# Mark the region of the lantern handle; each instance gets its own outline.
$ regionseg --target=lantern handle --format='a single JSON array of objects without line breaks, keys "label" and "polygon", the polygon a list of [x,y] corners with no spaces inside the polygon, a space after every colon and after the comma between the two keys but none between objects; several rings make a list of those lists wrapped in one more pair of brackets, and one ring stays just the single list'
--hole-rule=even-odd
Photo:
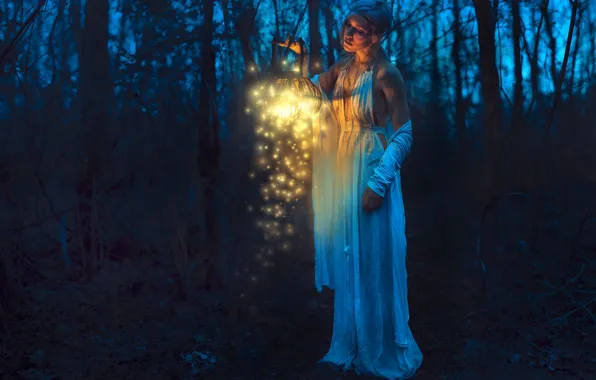
[{"label": "lantern handle", "polygon": [[299,55],[299,71],[301,76],[305,75],[303,67],[306,54],[305,49],[305,41],[301,38],[296,39],[292,34],[287,34],[285,39],[278,38],[274,37],[272,41],[273,49],[272,47],[272,52],[271,67],[278,71],[278,61],[277,52],[278,46],[284,47],[287,49],[283,58],[287,58],[291,46],[297,43],[300,47],[300,53],[296,53]]}]

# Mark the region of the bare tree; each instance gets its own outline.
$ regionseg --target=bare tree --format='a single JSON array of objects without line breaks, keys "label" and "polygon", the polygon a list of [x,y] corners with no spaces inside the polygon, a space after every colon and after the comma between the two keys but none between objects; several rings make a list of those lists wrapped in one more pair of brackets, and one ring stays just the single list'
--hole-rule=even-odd
[{"label": "bare tree", "polygon": [[438,44],[439,36],[438,28],[439,20],[439,0],[433,0],[432,5],[433,12],[432,25],[432,35],[430,44],[431,62],[431,102],[438,102],[440,94],[441,74],[439,70]]},{"label": "bare tree", "polygon": [[229,0],[222,0],[221,4],[223,15],[224,28],[225,32],[225,37],[223,41],[225,45],[227,54],[226,57],[226,63],[225,68],[229,76],[227,75],[225,76],[230,78],[230,83],[235,83],[237,79],[237,75],[236,70],[233,69],[232,64],[232,59],[234,52],[232,51],[230,42],[232,39],[231,31],[232,29],[230,13]]},{"label": "bare tree", "polygon": [[549,0],[545,0],[543,4],[540,8],[544,21],[545,30],[548,38],[548,44],[550,51],[550,71],[551,79],[556,87],[557,73],[556,61],[557,47],[557,39],[555,35],[554,28],[554,24],[552,14],[549,10]]},{"label": "bare tree", "polygon": [[108,138],[107,131],[110,99],[112,91],[112,86],[110,82],[110,60],[108,49],[109,4],[107,2],[87,1],[85,7],[85,23],[81,42],[80,69],[80,93],[82,122],[81,127],[85,129],[84,139],[85,155],[85,166],[79,181],[77,190],[79,197],[78,209],[79,225],[82,230],[84,254],[92,259],[87,261],[87,272],[93,269],[90,265],[94,264],[91,260],[97,259],[100,252],[100,245],[97,234],[98,229],[98,211],[93,201],[97,195],[96,191],[98,184],[102,182],[107,164],[107,156]]},{"label": "bare tree", "polygon": [[405,30],[402,23],[401,18],[401,12],[403,7],[402,4],[402,0],[397,0],[395,17],[395,21],[396,43],[396,55],[398,58],[398,62],[405,54],[406,49],[405,42]]},{"label": "bare tree", "polygon": [[322,9],[325,20],[325,25],[327,38],[328,42],[327,63],[329,68],[335,61],[335,55],[339,56],[341,47],[340,48],[339,39],[334,37],[334,32],[338,29],[335,18],[334,18],[330,3],[329,1],[325,1]]},{"label": "bare tree", "polygon": [[522,20],[520,12],[520,0],[511,0],[512,18],[513,45],[514,55],[514,67],[515,79],[512,116],[510,123],[510,130],[522,127],[518,124],[522,122],[524,99],[523,94],[522,53],[521,55],[522,32]]},{"label": "bare tree", "polygon": [[577,14],[577,18],[575,30],[575,39],[574,43],[573,52],[571,53],[572,57],[570,73],[568,84],[566,89],[569,99],[572,100],[575,93],[574,88],[575,84],[576,72],[576,64],[578,59],[578,55],[580,48],[582,18],[585,8],[580,7]]},{"label": "bare tree", "polygon": [[452,9],[452,14],[454,19],[453,24],[453,41],[451,53],[454,65],[455,77],[455,122],[458,133],[460,147],[460,151],[465,154],[466,148],[466,122],[465,117],[466,110],[463,95],[462,62],[461,55],[462,44],[461,25],[460,20],[461,14],[459,0],[453,0]]},{"label": "bare tree", "polygon": [[[587,24],[588,28],[589,40],[589,57],[585,60],[587,65],[589,74],[588,77],[592,78],[592,82],[589,84],[593,84],[596,79],[596,29],[594,25],[594,21],[588,16]],[[592,8],[590,8],[591,3],[588,1],[586,4],[587,15],[591,15]]]},{"label": "bare tree", "polygon": [[[536,102],[540,103],[541,99],[540,97],[539,82],[540,71],[538,63],[539,49],[539,45],[541,37],[541,30],[544,23],[544,13],[541,12],[540,18],[534,37],[534,43],[532,49],[530,50],[528,42],[523,35],[528,57],[529,56],[530,61],[531,75],[532,100],[526,113],[525,119],[528,119],[533,106]],[[544,7],[548,7],[549,0],[545,0],[545,4]]]},{"label": "bare tree", "polygon": [[319,28],[320,0],[311,0],[308,2],[309,22],[310,51],[309,73],[316,74],[321,73],[323,69],[321,52],[322,48],[321,34]]},{"label": "bare tree", "polygon": [[79,55],[81,52],[82,46],[81,32],[82,28],[81,17],[81,0],[70,0],[69,9],[69,16],[70,26],[75,43],[75,54]]},{"label": "bare tree", "polygon": [[280,24],[279,9],[278,0],[272,0],[273,5],[275,14],[275,24],[276,36],[281,36]]},{"label": "bare tree", "polygon": [[204,22],[202,35],[201,54],[201,75],[199,99],[199,133],[198,160],[199,174],[204,183],[204,191],[206,227],[209,255],[205,287],[209,289],[222,285],[218,273],[217,262],[219,250],[219,233],[217,213],[217,202],[215,190],[220,153],[219,121],[216,111],[216,87],[215,54],[213,44],[214,24],[213,20],[214,6],[212,0],[204,0],[203,5]]},{"label": "bare tree", "polygon": [[256,65],[254,55],[254,51],[251,39],[253,32],[254,23],[258,8],[250,7],[243,7],[241,12],[238,16],[236,23],[236,27],[241,46],[245,72],[250,75],[256,68]]},{"label": "bare tree", "polygon": [[500,165],[500,136],[499,132],[501,119],[501,112],[500,83],[499,74],[496,63],[495,29],[496,25],[496,20],[494,11],[489,1],[481,0],[473,0],[477,20],[478,28],[478,39],[480,55],[480,70],[484,110],[485,146],[489,171],[489,199],[495,196],[501,190],[502,184],[502,180],[499,169]]},{"label": "bare tree", "polygon": [[[550,133],[562,92],[563,84],[567,68],[568,61],[572,43],[574,30],[577,19],[576,16],[580,5],[579,0],[574,0],[571,4],[572,8],[571,18],[567,38],[564,57],[561,68],[555,80],[555,90],[553,100],[543,133],[542,144],[542,148],[548,148],[550,142]],[[552,179],[554,162],[548,152],[546,155],[546,164],[541,165],[539,173],[547,183]],[[535,246],[537,238],[539,222],[542,216],[542,207],[537,207],[534,217],[530,242],[531,246]],[[548,195],[546,190],[542,190],[539,195],[538,206],[543,204]]]},{"label": "bare tree", "polygon": [[555,112],[561,97],[563,85],[567,69],[574,31],[577,20],[577,15],[580,5],[579,0],[573,0],[571,4],[572,10],[571,19],[568,32],[564,56],[561,68],[558,74],[554,79],[556,84],[553,102],[544,133],[544,139],[548,140],[550,132],[554,119]]}]

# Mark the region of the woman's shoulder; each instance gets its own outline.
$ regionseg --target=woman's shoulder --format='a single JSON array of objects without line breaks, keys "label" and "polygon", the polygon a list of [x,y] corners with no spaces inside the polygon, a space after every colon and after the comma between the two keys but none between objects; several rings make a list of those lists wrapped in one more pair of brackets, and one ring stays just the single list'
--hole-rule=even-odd
[{"label": "woman's shoulder", "polygon": [[401,73],[397,66],[392,63],[387,59],[382,59],[377,62],[375,66],[376,75],[380,78],[388,75],[395,77],[402,77]]},{"label": "woman's shoulder", "polygon": [[349,61],[349,57],[342,57],[337,61],[330,66],[327,70],[319,75],[319,82],[324,91],[330,94],[335,85],[335,83],[341,71]]},{"label": "woman's shoulder", "polygon": [[375,76],[380,83],[394,87],[395,86],[401,88],[405,87],[405,82],[401,73],[397,66],[392,63],[386,59],[378,61],[375,68],[376,73]]},{"label": "woman's shoulder", "polygon": [[343,56],[333,63],[329,69],[330,71],[332,70],[336,72],[338,72],[342,70],[349,62],[351,60],[351,56]]}]

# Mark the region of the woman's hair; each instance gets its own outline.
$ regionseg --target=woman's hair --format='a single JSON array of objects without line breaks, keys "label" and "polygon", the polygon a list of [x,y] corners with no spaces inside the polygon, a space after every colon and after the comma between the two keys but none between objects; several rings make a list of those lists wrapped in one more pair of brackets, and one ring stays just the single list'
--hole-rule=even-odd
[{"label": "woman's hair", "polygon": [[[360,15],[375,28],[375,33],[382,34],[382,40],[386,38],[392,30],[393,22],[393,17],[391,8],[386,1],[380,0],[358,0],[350,5],[348,13],[343,20],[339,32],[338,37],[341,47],[343,44],[344,35],[346,28],[346,20],[353,15]],[[339,54],[342,56],[348,56],[353,54],[344,52]],[[378,54],[384,54],[386,57],[386,52],[381,48]]]},{"label": "woman's hair", "polygon": [[393,17],[391,8],[386,1],[380,0],[358,0],[350,5],[348,13],[344,20],[340,29],[339,38],[342,39],[344,35],[346,26],[344,21],[353,15],[358,15],[362,17],[375,28],[375,33],[383,35],[383,39],[390,33],[393,25]]}]

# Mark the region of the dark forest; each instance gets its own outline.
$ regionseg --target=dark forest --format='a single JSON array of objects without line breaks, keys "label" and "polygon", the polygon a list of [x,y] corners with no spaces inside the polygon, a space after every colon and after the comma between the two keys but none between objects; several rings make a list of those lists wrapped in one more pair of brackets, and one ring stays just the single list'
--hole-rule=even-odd
[{"label": "dark forest", "polygon": [[[323,71],[343,55],[338,33],[350,0],[0,0],[0,317],[0,379],[96,379],[365,379],[318,365],[332,334],[333,292],[317,292],[314,285],[313,212],[308,194],[289,203],[283,221],[289,228],[281,246],[263,234],[262,174],[255,175],[258,115],[248,112],[249,90],[269,68],[273,38],[290,34],[303,39],[310,52],[310,73]],[[416,378],[437,380],[596,379],[596,96],[596,3],[586,0],[387,0],[393,12],[394,26],[383,47],[406,81],[415,140],[402,172],[408,238],[407,262],[411,328],[425,357]]]}]

